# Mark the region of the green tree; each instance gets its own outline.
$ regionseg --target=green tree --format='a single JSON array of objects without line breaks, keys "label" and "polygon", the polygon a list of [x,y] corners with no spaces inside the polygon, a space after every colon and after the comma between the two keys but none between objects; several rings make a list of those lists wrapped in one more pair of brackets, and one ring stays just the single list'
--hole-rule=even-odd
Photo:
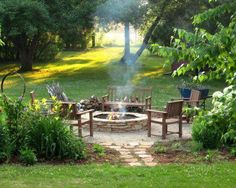
[{"label": "green tree", "polygon": [[[64,42],[69,45],[72,43],[73,37],[79,38],[82,48],[86,48],[86,41],[87,35],[93,27],[93,20],[95,8],[95,4],[101,1],[101,0],[90,2],[82,0],[10,0],[2,0],[0,3],[0,22],[2,26],[2,33],[3,39],[7,41],[8,44],[12,44],[16,49],[14,52],[19,55],[21,66],[21,71],[32,71],[33,61],[35,57],[42,53],[42,47],[46,49],[47,45],[52,43],[54,40],[58,40],[56,36],[61,36]],[[76,44],[79,40],[75,40]]]},{"label": "green tree", "polygon": [[[176,36],[173,40],[173,44],[172,48],[162,47],[158,45],[153,45],[153,50],[160,55],[168,57],[170,62],[176,61],[185,60],[189,62],[188,66],[183,66],[176,71],[173,75],[182,75],[188,72],[197,70],[202,72],[194,78],[200,81],[203,81],[207,79],[223,79],[230,83],[234,82],[236,77],[236,19],[235,15],[236,3],[235,1],[223,1],[221,4],[214,8],[209,9],[202,13],[194,17],[193,24],[195,28],[194,32],[189,32],[185,30],[180,29],[176,29]],[[216,28],[213,32],[206,29],[202,26],[210,21],[216,23]],[[206,70],[208,71],[201,71]]]},{"label": "green tree", "polygon": [[45,5],[41,2],[32,1],[26,0],[13,0],[11,1],[3,0],[1,4],[2,8],[0,13],[1,17],[2,31],[3,36],[8,38],[15,46],[18,51],[20,56],[21,68],[22,71],[28,71],[32,70],[32,65],[34,53],[37,47],[37,44],[40,38],[41,33],[46,32],[50,30],[52,21],[50,17],[49,13]]},{"label": "green tree", "polygon": [[70,13],[67,17],[67,20],[60,29],[59,33],[62,38],[63,42],[65,43],[66,49],[81,49],[83,50],[87,48],[87,44],[91,39],[94,34],[94,32],[95,18],[94,20],[96,9],[97,11],[97,6],[101,4],[104,0],[94,0],[92,1],[76,1],[78,2],[73,4],[74,8],[71,8]]}]

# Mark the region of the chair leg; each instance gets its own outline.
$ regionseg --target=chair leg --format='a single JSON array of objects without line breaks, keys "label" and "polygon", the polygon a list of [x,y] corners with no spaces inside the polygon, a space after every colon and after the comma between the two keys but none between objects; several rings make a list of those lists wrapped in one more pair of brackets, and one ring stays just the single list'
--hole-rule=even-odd
[{"label": "chair leg", "polygon": [[163,123],[162,126],[162,139],[166,139],[167,130],[167,126],[166,123]]},{"label": "chair leg", "polygon": [[182,138],[182,116],[180,116],[179,119],[179,138]]},{"label": "chair leg", "polygon": [[148,120],[147,124],[148,132],[148,137],[151,137],[151,112],[148,112]]},{"label": "chair leg", "polygon": [[82,125],[81,120],[81,115],[79,115],[78,122],[78,136],[81,137],[82,137],[82,126],[81,123]]},{"label": "chair leg", "polygon": [[90,132],[90,136],[93,137],[93,112],[90,112],[89,115],[89,120]]}]

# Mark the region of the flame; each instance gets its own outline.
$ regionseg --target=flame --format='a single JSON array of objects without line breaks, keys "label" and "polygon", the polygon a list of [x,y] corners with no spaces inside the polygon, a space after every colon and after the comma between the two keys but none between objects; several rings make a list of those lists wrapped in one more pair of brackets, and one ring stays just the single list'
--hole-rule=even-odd
[{"label": "flame", "polygon": [[111,112],[108,116],[107,120],[108,119],[109,120],[119,120],[120,119],[120,115],[116,112]]}]

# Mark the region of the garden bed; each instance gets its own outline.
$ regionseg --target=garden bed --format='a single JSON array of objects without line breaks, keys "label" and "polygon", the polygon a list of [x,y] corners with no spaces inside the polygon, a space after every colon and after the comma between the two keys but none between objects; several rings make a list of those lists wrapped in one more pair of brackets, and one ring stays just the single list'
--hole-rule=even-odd
[{"label": "garden bed", "polygon": [[230,154],[227,149],[223,148],[219,150],[206,150],[200,149],[200,147],[196,145],[191,141],[193,140],[184,140],[180,141],[174,141],[159,143],[157,143],[150,148],[149,151],[153,155],[154,159],[158,161],[158,163],[203,163],[201,162],[208,163],[226,161],[236,162],[236,157],[235,157],[231,155]]}]

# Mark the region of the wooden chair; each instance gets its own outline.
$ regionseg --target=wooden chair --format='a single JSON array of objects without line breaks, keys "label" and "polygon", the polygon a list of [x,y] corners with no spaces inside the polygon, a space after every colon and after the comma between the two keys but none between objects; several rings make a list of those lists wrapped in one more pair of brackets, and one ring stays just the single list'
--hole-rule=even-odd
[{"label": "wooden chair", "polygon": [[[182,136],[182,116],[183,100],[179,100],[177,101],[172,101],[167,103],[166,110],[164,111],[160,111],[148,109],[147,111],[148,117],[148,137],[151,137],[151,123],[157,123],[162,125],[162,139],[166,139],[166,136],[169,134],[179,134],[180,139]],[[175,124],[178,123],[179,129],[179,131],[178,132],[174,132],[168,131],[168,125],[173,124]],[[153,117],[154,114],[158,115],[158,117]]]},{"label": "wooden chair", "polygon": [[[70,124],[70,128],[72,132],[74,126],[77,127],[78,127],[78,133],[79,137],[86,137],[84,136],[82,136],[82,127],[83,125],[88,124],[89,126],[89,132],[90,132],[89,136],[93,137],[93,131],[94,133],[93,126],[93,114],[94,110],[93,109],[79,112],[77,107],[77,103],[76,102],[62,101],[61,102],[61,106],[60,115],[63,117],[68,117],[70,118],[66,121]],[[30,93],[31,101],[31,105],[34,105],[36,97],[36,95],[34,91],[31,91]],[[86,120],[83,119],[82,116],[88,114],[88,119]],[[49,99],[49,104],[52,105],[52,101],[50,100]],[[87,136],[89,135],[85,135]]]},{"label": "wooden chair", "polygon": [[[62,107],[61,105],[62,110],[61,110],[63,115],[65,116],[66,114],[68,115],[69,113],[70,120],[69,118],[68,122],[70,125],[71,130],[73,130],[73,126],[77,127],[78,129],[78,136],[80,137],[84,137],[89,136],[93,137],[93,131],[94,133],[93,124],[93,114],[94,110],[92,109],[84,111],[78,111],[77,104],[76,102],[62,102]],[[83,125],[89,125],[89,135],[85,135],[85,136],[82,135],[82,131]],[[88,116],[86,119],[82,117],[85,115],[89,115]]]},{"label": "wooden chair", "polygon": [[183,98],[183,99],[185,102],[186,103],[190,106],[196,106],[198,107],[200,103],[201,96],[201,92],[197,90],[191,90],[191,93],[190,98]]},{"label": "wooden chair", "polygon": [[141,87],[135,86],[137,87],[121,86],[109,86],[107,89],[107,95],[103,96],[102,99],[102,111],[107,111],[111,108],[115,108],[119,106],[122,101],[122,105],[126,108],[141,108],[142,110],[143,111],[151,108],[152,91],[152,87]]}]

